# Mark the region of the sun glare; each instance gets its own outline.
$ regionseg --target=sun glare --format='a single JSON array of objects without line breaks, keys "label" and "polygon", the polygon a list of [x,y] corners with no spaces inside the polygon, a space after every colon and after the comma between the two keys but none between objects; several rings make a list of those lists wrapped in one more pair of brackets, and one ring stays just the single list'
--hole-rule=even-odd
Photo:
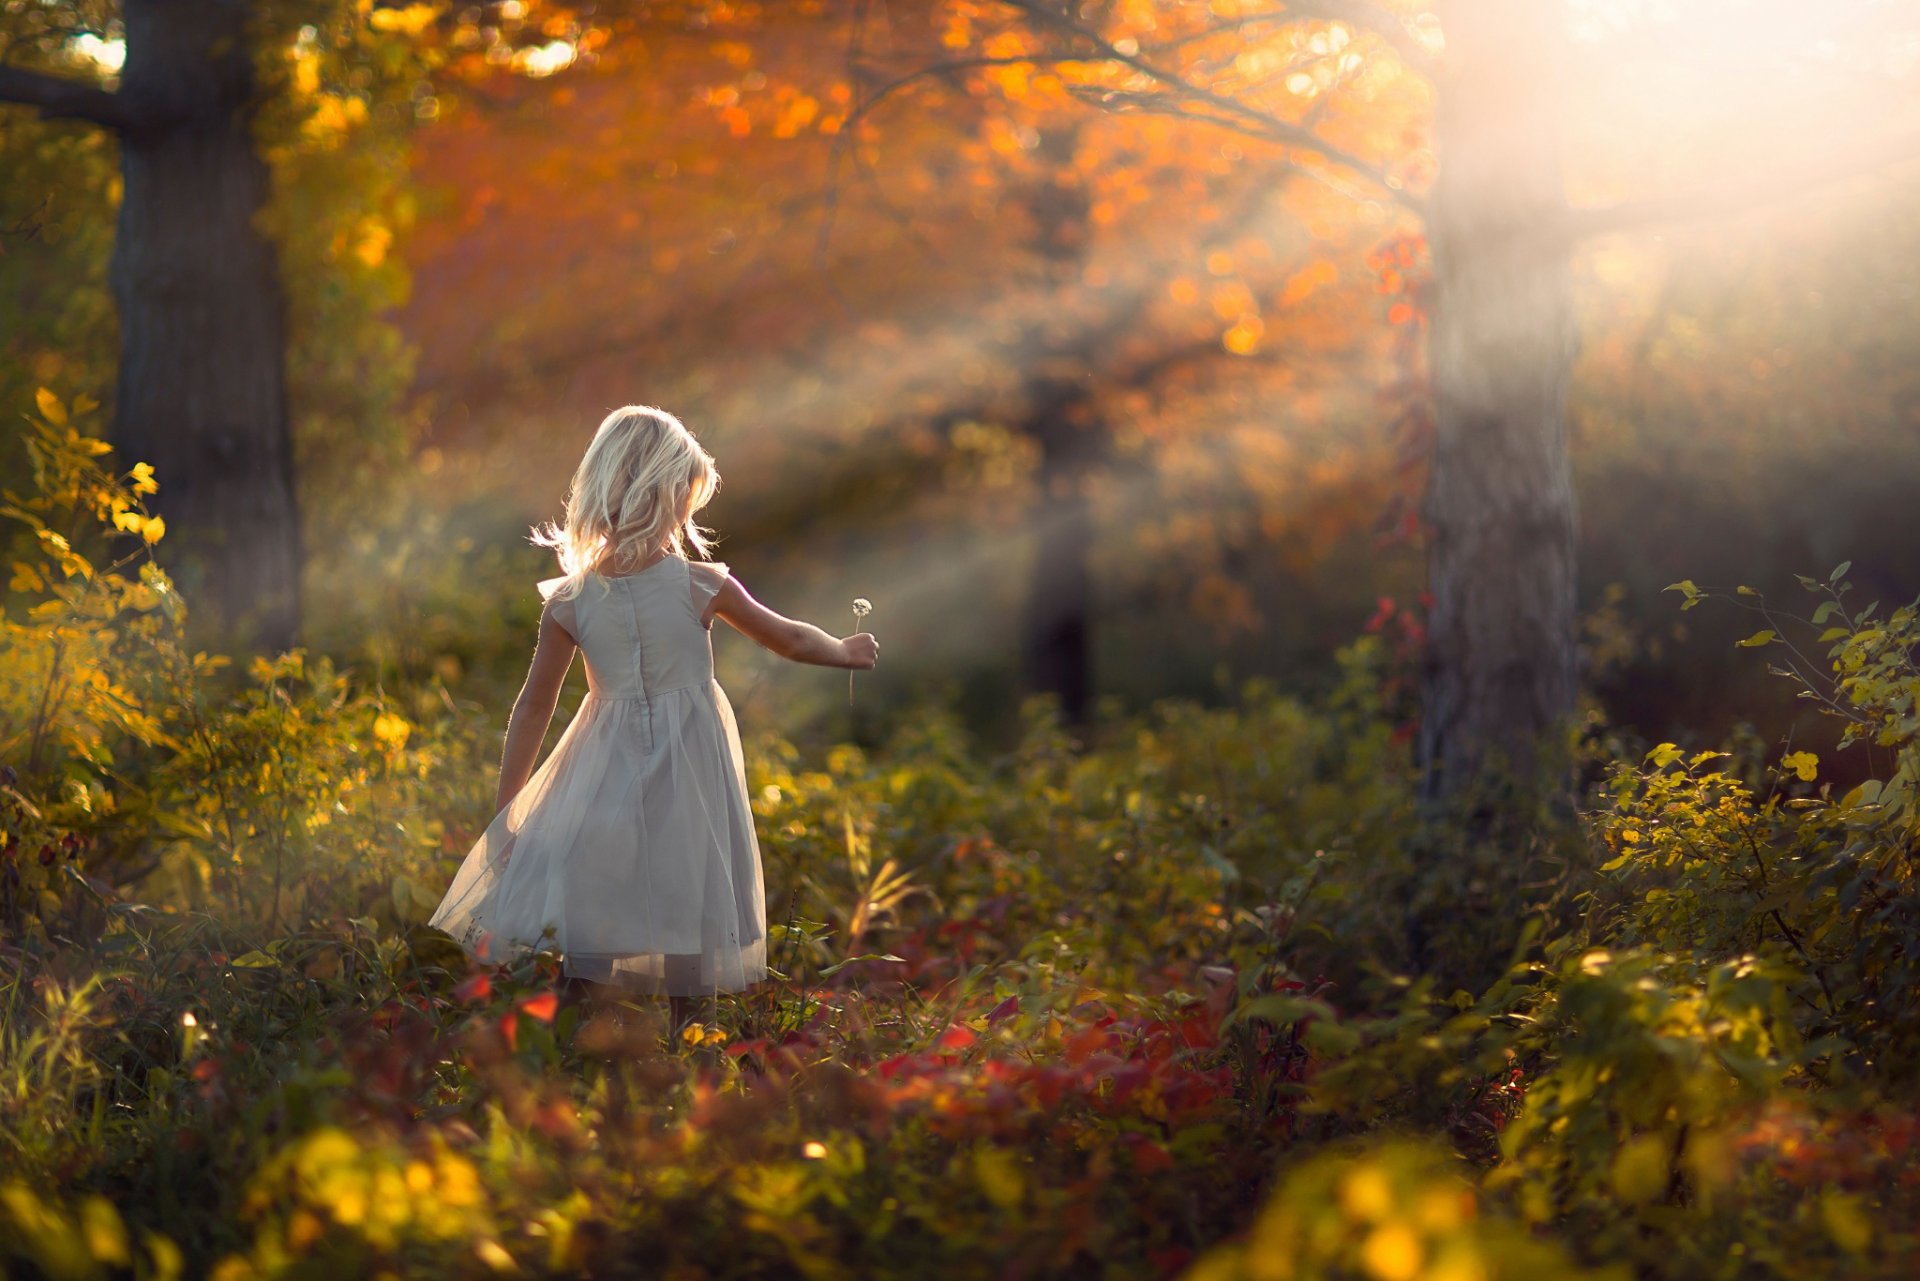
[{"label": "sun glare", "polygon": [[525,74],[536,77],[545,77],[565,69],[575,61],[578,51],[575,45],[565,40],[556,39],[542,46],[521,51],[512,59],[515,69]]},{"label": "sun glare", "polygon": [[104,39],[92,33],[76,36],[71,43],[74,53],[110,73],[118,73],[124,65],[126,51],[124,39]]}]

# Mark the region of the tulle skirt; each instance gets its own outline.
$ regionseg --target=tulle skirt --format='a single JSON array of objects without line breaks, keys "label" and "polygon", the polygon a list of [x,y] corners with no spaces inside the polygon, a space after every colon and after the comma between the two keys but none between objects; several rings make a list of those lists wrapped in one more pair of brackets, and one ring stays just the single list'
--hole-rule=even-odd
[{"label": "tulle skirt", "polygon": [[732,709],[717,681],[643,698],[587,696],[550,757],[472,847],[430,923],[455,937],[476,959],[492,964],[544,945],[562,952],[566,974],[643,993],[689,996],[741,990],[766,978],[765,896],[761,861],[747,802],[743,759]]}]

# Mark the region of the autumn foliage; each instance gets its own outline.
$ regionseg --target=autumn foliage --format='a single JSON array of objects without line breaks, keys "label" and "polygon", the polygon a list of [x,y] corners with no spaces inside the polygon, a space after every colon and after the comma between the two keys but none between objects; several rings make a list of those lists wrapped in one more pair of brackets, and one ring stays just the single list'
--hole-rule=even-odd
[{"label": "autumn foliage", "polygon": [[[282,1276],[1692,1278],[1911,1277],[1920,1265],[1914,859],[1920,832],[1920,618],[1913,597],[1915,203],[1910,178],[1807,184],[1811,214],[1740,213],[1566,250],[1582,340],[1565,389],[1581,528],[1580,712],[1545,741],[1531,781],[1495,772],[1444,807],[1421,795],[1417,749],[1435,625],[1420,573],[1437,424],[1431,362],[1447,248],[1430,232],[1440,20],[1418,5],[915,0],[851,3],[274,0],[255,6],[260,109],[249,118],[290,323],[285,361],[306,558],[301,648],[236,656],[194,629],[207,608],[167,567],[184,531],[163,504],[188,482],[108,444],[118,343],[108,260],[122,194],[110,139],[12,106],[0,121],[0,309],[0,464],[0,1272],[65,1277]],[[632,399],[681,411],[728,477],[711,517],[741,578],[786,612],[839,621],[859,596],[898,657],[845,691],[719,641],[723,678],[739,702],[771,916],[770,981],[706,1004],[677,1029],[648,1001],[578,1000],[549,951],[484,968],[424,922],[491,813],[500,723],[532,638],[542,564],[523,534],[553,512],[590,424]],[[1566,191],[1580,209],[1677,204],[1695,170],[1901,116],[1920,42],[1895,6],[1846,3],[1788,30],[1786,63],[1832,92],[1790,120],[1768,81],[1716,80],[1717,123],[1678,119],[1654,88],[1741,43],[1684,4],[1635,27],[1621,5],[1573,5]],[[0,2],[0,65],[110,87],[113,5]],[[1049,634],[1084,661],[1076,709],[1030,652]],[[1593,70],[1637,41],[1654,71],[1607,87]]]}]

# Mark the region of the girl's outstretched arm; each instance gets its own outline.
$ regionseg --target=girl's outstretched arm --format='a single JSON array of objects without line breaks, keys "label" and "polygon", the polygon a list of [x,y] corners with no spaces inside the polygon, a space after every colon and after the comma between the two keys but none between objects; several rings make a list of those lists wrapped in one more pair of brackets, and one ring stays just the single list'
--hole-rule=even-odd
[{"label": "girl's outstretched arm", "polygon": [[724,618],[732,627],[772,652],[793,661],[823,666],[872,669],[877,661],[878,642],[870,633],[861,633],[838,639],[816,626],[781,615],[757,601],[730,575],[710,603],[708,616]]},{"label": "girl's outstretched arm", "polygon": [[505,808],[529,780],[577,647],[574,639],[555,619],[550,605],[542,614],[536,649],[528,676],[513,705],[508,724],[496,802],[496,812]]}]

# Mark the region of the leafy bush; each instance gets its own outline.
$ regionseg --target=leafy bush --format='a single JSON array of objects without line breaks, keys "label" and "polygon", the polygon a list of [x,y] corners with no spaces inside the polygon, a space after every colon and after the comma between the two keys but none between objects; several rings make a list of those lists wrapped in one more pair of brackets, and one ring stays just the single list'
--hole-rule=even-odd
[{"label": "leafy bush", "polygon": [[1654,751],[1604,760],[1584,814],[1509,790],[1450,817],[1417,806],[1389,660],[1369,637],[1342,653],[1342,684],[1318,703],[1251,686],[1232,709],[1173,703],[1107,726],[1083,752],[1039,703],[1016,750],[990,759],[939,711],[914,718],[878,751],[756,743],[748,777],[769,880],[773,981],[711,1003],[673,1037],[651,1004],[562,1001],[550,953],[483,970],[422,920],[489,813],[490,733],[482,710],[456,702],[430,653],[357,670],[299,651],[235,669],[183,645],[184,606],[152,559],[151,472],[113,473],[71,406],[44,395],[32,427],[36,488],[6,498],[14,526],[0,699],[4,938],[0,938],[0,1265],[52,1276],[447,1274],[1315,1276],[1907,1276],[1920,1258],[1912,1080],[1915,611],[1848,610],[1842,574],[1820,585],[1830,678],[1768,627],[1790,674],[1872,754],[1872,780],[1834,794],[1813,755]]}]

